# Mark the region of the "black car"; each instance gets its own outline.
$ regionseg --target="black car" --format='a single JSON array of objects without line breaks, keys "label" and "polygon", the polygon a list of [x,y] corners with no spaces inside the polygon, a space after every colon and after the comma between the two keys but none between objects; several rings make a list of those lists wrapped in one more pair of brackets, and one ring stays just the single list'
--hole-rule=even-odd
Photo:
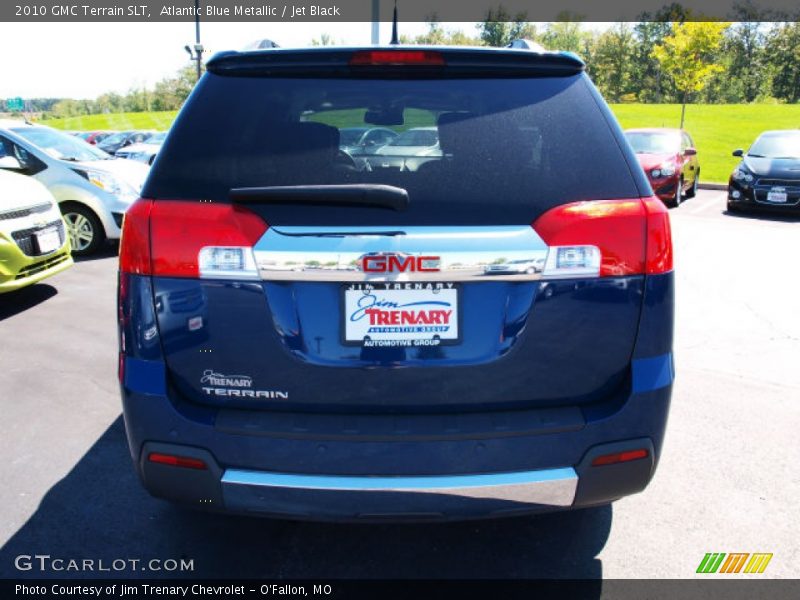
[{"label": "black car", "polygon": [[140,143],[152,136],[154,132],[144,131],[123,131],[111,135],[106,138],[97,144],[97,147],[108,153],[114,155],[120,149],[133,144]]},{"label": "black car", "polygon": [[729,178],[727,207],[731,212],[747,209],[761,209],[800,212],[800,130],[776,130],[762,133],[745,154],[740,148],[734,151],[732,155],[743,158]]}]

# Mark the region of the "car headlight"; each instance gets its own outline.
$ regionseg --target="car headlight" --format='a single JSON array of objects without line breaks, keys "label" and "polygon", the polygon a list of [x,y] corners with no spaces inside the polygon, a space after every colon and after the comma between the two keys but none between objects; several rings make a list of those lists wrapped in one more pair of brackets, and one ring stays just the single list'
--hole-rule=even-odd
[{"label": "car headlight", "polygon": [[135,196],[136,192],[131,186],[126,183],[119,180],[111,174],[105,172],[90,170],[82,170],[78,173],[82,175],[90,182],[101,189],[111,194],[118,196]]},{"label": "car headlight", "polygon": [[668,177],[674,175],[676,171],[676,168],[674,164],[664,164],[656,168],[651,171],[651,175],[653,178]]},{"label": "car headlight", "polygon": [[746,170],[740,167],[737,167],[732,174],[733,179],[737,181],[743,181],[748,183],[752,182],[754,178],[752,174]]}]

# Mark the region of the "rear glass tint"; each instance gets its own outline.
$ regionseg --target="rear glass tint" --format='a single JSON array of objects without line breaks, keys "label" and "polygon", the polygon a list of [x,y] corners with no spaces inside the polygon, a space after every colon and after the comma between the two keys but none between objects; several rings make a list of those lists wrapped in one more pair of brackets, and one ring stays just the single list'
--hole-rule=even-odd
[{"label": "rear glass tint", "polygon": [[[357,224],[369,222],[416,224],[526,224],[550,207],[573,201],[638,196],[637,188],[618,143],[595,100],[585,76],[495,79],[403,79],[283,78],[225,76],[208,73],[204,77],[174,126],[143,192],[154,199],[199,199],[226,202],[230,188],[244,187],[365,183],[394,185],[408,190],[410,205],[403,213],[361,208],[270,206],[267,210],[272,224]],[[367,136],[370,129],[382,130]]]}]

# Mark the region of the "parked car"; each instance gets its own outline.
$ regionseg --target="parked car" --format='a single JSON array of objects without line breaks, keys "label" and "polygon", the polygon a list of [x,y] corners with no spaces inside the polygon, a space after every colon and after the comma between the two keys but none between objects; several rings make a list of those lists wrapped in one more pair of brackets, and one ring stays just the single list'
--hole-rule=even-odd
[{"label": "parked car", "polygon": [[734,150],[733,155],[742,159],[729,177],[727,207],[730,212],[751,209],[768,210],[786,212],[800,210],[800,129],[794,130],[778,130],[762,132],[746,153],[740,149]]},{"label": "parked car", "polygon": [[57,274],[74,264],[70,252],[69,240],[62,217],[54,198],[44,185],[32,178],[6,171],[1,168],[4,162],[9,162],[9,157],[2,157],[0,161],[0,293],[16,290]]},{"label": "parked car", "polygon": [[484,266],[484,273],[487,275],[493,275],[517,273],[522,274],[522,273],[529,274],[537,273],[543,271],[545,260],[542,258],[522,258],[524,259],[507,260],[497,263]]},{"label": "parked car", "polygon": [[92,145],[96,145],[104,140],[108,137],[117,132],[105,131],[93,131],[89,132],[85,132],[79,135],[83,140]]},{"label": "parked car", "polygon": [[340,148],[352,156],[359,156],[367,154],[372,154],[387,143],[398,137],[398,134],[390,129],[384,128],[356,127],[340,128]]},{"label": "parked car", "polygon": [[153,135],[153,132],[143,131],[125,131],[112,134],[101,141],[96,145],[103,151],[113,155],[121,149],[144,141]]},{"label": "parked car", "polygon": [[376,150],[375,154],[383,156],[437,156],[442,155],[438,146],[438,131],[436,127],[417,127],[403,132],[381,147]]},{"label": "parked car", "polygon": [[105,240],[119,239],[124,213],[136,198],[149,171],[148,167],[134,162],[116,159],[97,148],[49,127],[27,124],[21,121],[0,121],[0,158],[6,158],[1,167],[33,177],[45,185],[56,198],[66,223],[73,254],[88,255],[99,249]]},{"label": "parked car", "polygon": [[166,138],[167,132],[157,132],[142,142],[124,147],[116,152],[115,156],[118,158],[124,158],[138,161],[151,166],[161,146]]},{"label": "parked car", "polygon": [[669,206],[678,207],[684,197],[691,198],[695,196],[699,182],[700,168],[697,152],[691,137],[686,130],[662,128],[646,128],[626,130],[626,136],[656,195]]},{"label": "parked car", "polygon": [[[179,114],[138,199],[126,215],[121,245],[118,296],[119,379],[130,453],[144,487],[156,496],[195,507],[285,518],[349,520],[462,519],[597,506],[640,491],[649,483],[661,454],[673,380],[672,340],[674,275],[668,210],[653,193],[615,118],[573,54],[489,48],[316,48],[216,54]],[[339,127],[399,126],[424,118],[437,124],[417,146],[431,152],[438,138],[442,151],[415,170],[362,171],[339,160]],[[520,256],[543,268],[485,277],[483,266]],[[174,294],[191,298],[191,309],[165,316],[154,302]],[[202,315],[202,339],[188,335]]]}]

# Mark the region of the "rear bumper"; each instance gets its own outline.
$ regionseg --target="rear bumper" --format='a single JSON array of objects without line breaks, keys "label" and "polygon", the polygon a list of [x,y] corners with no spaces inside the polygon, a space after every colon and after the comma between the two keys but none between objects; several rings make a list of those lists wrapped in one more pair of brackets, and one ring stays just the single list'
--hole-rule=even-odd
[{"label": "rear bumper", "polygon": [[[123,391],[124,412],[131,454],[144,486],[152,495],[199,508],[293,519],[350,521],[371,520],[444,520],[495,517],[544,512],[604,504],[644,489],[652,478],[661,450],[671,392],[672,368],[670,355],[639,365],[640,374],[634,377],[634,389],[622,406],[610,413],[600,409],[594,415],[586,409],[583,426],[537,434],[504,436],[497,433],[480,436],[385,440],[356,435],[325,440],[313,435],[284,435],[222,431],[203,411],[190,415],[178,412],[166,397]],[[148,461],[151,452],[201,459],[208,467],[204,470],[178,468]],[[620,464],[591,466],[596,456],[647,448],[646,458]]]}]

